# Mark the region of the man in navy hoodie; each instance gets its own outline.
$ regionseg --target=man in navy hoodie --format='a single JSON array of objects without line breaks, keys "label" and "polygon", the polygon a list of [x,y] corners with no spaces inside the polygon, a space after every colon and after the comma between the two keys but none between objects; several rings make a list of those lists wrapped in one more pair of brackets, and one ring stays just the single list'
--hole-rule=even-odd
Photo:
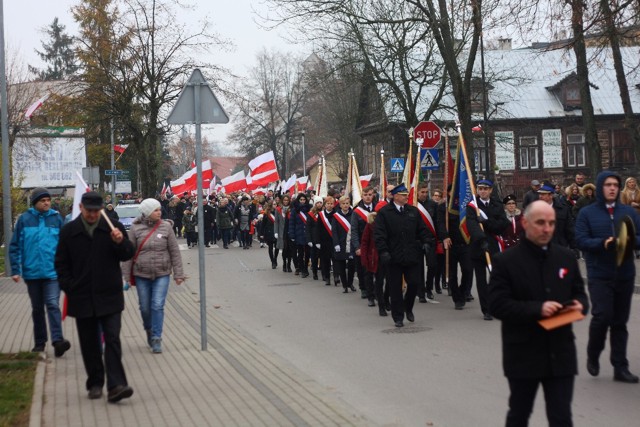
[{"label": "man in navy hoodie", "polygon": [[610,339],[611,347],[610,361],[614,368],[614,380],[629,383],[638,383],[638,377],[630,372],[626,355],[628,338],[627,323],[630,315],[631,301],[634,289],[635,267],[633,257],[627,257],[619,267],[616,264],[616,244],[617,228],[623,217],[627,215],[632,218],[636,228],[635,247],[639,247],[640,237],[640,218],[633,208],[619,202],[621,179],[615,172],[603,171],[598,176],[596,182],[596,202],[580,210],[575,227],[576,246],[584,252],[586,261],[589,293],[591,298],[592,312],[587,350],[587,370],[593,377],[599,374],[599,357],[604,348],[608,330],[611,335]]}]

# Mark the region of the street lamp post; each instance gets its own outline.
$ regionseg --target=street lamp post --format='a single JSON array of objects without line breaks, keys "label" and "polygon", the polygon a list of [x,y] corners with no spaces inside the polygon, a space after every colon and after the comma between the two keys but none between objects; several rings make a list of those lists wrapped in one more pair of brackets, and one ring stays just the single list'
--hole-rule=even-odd
[{"label": "street lamp post", "polygon": [[303,129],[301,134],[302,136],[302,152],[303,172],[303,176],[306,176],[306,165],[305,146],[305,130]]}]

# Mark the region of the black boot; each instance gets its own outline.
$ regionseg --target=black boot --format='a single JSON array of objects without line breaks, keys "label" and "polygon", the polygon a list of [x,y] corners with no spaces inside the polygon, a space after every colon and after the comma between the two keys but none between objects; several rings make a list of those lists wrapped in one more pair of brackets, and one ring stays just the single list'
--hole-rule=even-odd
[{"label": "black boot", "polygon": [[283,263],[283,272],[287,272],[286,263]]},{"label": "black boot", "polygon": [[313,280],[318,280],[318,276],[317,271],[313,271]]},{"label": "black boot", "polygon": [[343,293],[349,293],[349,291],[347,287],[344,287]]},{"label": "black boot", "polygon": [[387,312],[384,307],[385,306],[379,305],[379,316],[384,317],[388,316],[387,315]]},{"label": "black boot", "polygon": [[292,272],[291,265],[291,260],[288,260],[287,263],[287,272],[290,272],[288,273]]},{"label": "black boot", "polygon": [[276,269],[277,267],[277,262],[273,261],[272,264],[272,269]]}]

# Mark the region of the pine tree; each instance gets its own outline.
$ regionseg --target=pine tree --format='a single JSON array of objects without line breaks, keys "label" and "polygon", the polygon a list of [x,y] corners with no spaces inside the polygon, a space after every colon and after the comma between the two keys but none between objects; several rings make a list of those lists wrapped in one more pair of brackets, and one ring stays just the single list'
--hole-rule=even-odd
[{"label": "pine tree", "polygon": [[65,26],[59,23],[58,17],[55,17],[51,25],[44,30],[48,40],[42,40],[42,51],[35,50],[39,57],[47,64],[47,68],[43,70],[29,65],[29,71],[37,75],[39,80],[60,80],[75,73],[78,68],[76,62],[73,44],[75,40],[65,32]]}]

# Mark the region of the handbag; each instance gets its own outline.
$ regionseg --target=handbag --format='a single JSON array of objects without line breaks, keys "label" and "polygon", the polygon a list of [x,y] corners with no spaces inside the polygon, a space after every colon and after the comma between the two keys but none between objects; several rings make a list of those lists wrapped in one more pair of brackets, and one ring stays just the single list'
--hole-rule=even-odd
[{"label": "handbag", "polygon": [[133,272],[135,263],[140,252],[143,246],[146,242],[159,226],[162,221],[163,220],[159,220],[157,224],[154,227],[143,240],[141,244],[138,247],[134,256],[132,260],[131,266],[129,274],[129,280],[130,286],[136,286],[135,279]]}]

